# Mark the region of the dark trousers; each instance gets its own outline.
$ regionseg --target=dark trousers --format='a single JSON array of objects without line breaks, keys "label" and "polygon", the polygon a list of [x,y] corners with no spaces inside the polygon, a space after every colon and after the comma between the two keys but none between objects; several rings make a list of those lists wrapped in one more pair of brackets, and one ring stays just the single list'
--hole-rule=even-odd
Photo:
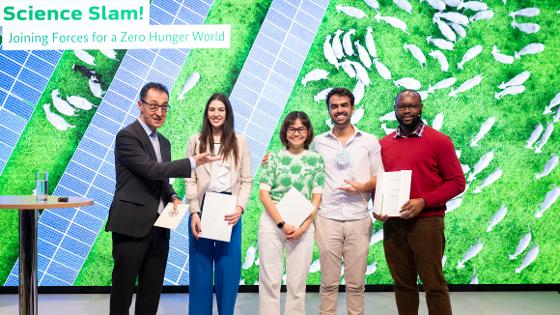
[{"label": "dark trousers", "polygon": [[136,281],[138,277],[138,289],[135,306],[135,315],[152,315],[156,314],[163,282],[169,248],[169,242],[167,230],[159,227],[152,227],[151,231],[144,237],[136,238],[112,232],[114,266],[112,276],[112,284],[110,300],[110,315],[121,315],[128,314]]},{"label": "dark trousers", "polygon": [[429,314],[436,315],[443,315],[452,314],[451,306],[447,284],[443,274],[441,262],[445,244],[443,217],[428,217],[418,219],[406,220],[395,218],[390,219],[384,223],[384,251],[388,266],[395,284],[395,294],[398,311],[400,315],[418,314],[419,302],[419,297],[417,280],[419,276],[424,286]]}]

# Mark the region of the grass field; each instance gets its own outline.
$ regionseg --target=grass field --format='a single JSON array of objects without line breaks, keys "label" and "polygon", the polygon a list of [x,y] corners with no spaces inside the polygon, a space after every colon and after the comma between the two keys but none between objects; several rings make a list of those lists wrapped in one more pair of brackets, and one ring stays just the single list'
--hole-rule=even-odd
[{"label": "grass field", "polygon": [[[161,131],[172,143],[172,159],[184,158],[186,154],[186,142],[191,136],[199,131],[202,120],[202,113],[208,97],[215,91],[229,95],[257,34],[271,1],[254,0],[248,1],[236,0],[234,1],[215,1],[205,22],[207,24],[232,24],[232,30],[231,49],[197,49],[191,51],[179,76],[174,87],[170,91],[170,103],[172,107],[169,113],[166,123]],[[76,280],[74,285],[110,285],[112,267],[111,244],[110,233],[101,232]],[[201,78],[195,87],[189,91],[184,100],[180,101],[176,99],[186,79],[194,71],[200,72]],[[182,196],[184,192],[184,183],[181,179],[174,182],[176,191]]]},{"label": "grass field", "polygon": [[[383,16],[396,16],[408,24],[409,35],[373,19],[374,13],[361,1],[332,1],[298,79],[317,67],[331,72],[330,79],[295,86],[282,117],[292,110],[303,110],[309,114],[317,133],[328,131],[325,121],[328,116],[325,103],[315,103],[312,96],[327,87],[341,86],[353,89],[356,81],[329,64],[323,56],[323,42],[327,34],[333,34],[338,29],[357,29],[354,40],[359,39],[363,46],[367,25],[373,28],[380,59],[391,71],[394,79],[413,77],[421,81],[424,90],[431,84],[451,76],[458,77],[456,86],[482,72],[484,78],[481,85],[455,98],[447,97],[448,90],[443,90],[429,96],[425,103],[423,115],[430,123],[437,112],[445,115],[442,131],[450,136],[456,147],[462,151],[461,162],[472,167],[484,153],[493,150],[496,156],[489,166],[472,182],[461,206],[446,216],[446,235],[447,239],[445,272],[449,283],[460,284],[469,283],[473,274],[477,275],[481,284],[536,283],[560,283],[560,269],[558,265],[560,237],[557,232],[560,204],[553,205],[540,220],[533,216],[549,190],[560,182],[560,172],[557,168],[548,176],[536,182],[534,174],[540,172],[550,157],[560,149],[558,134],[554,132],[540,155],[523,147],[536,124],[552,121],[552,117],[541,115],[544,107],[560,89],[560,84],[554,79],[558,68],[554,63],[560,59],[560,43],[556,12],[558,8],[548,1],[508,1],[507,7],[500,1],[485,1],[496,14],[492,20],[475,22],[468,31],[467,37],[457,41],[454,52],[444,52],[450,64],[450,73],[441,73],[438,62],[428,56],[428,68],[423,68],[402,47],[404,43],[415,43],[426,54],[435,48],[426,43],[426,36],[442,37],[430,18],[434,12],[425,2],[411,1],[414,7],[412,16],[394,6],[390,0],[382,0],[380,12]],[[363,106],[366,114],[356,126],[379,137],[385,136],[378,118],[391,110],[393,99],[398,90],[391,81],[385,81],[372,69],[369,74],[372,81],[359,107]],[[520,239],[530,226],[533,240],[529,248],[538,243],[540,251],[535,262],[518,275],[513,270],[521,264],[523,254],[511,262],[506,254],[512,254]],[[511,29],[508,12],[534,6],[541,7],[541,16],[518,21],[540,23],[541,31],[530,36]],[[532,41],[546,44],[544,53],[525,57],[510,65],[503,65],[494,61],[490,53],[493,43],[505,53],[511,55]],[[525,93],[496,101],[493,96],[498,85],[524,70],[532,72]],[[244,248],[257,244],[256,232],[258,219],[263,209],[258,200],[257,189],[254,189],[250,203],[250,212],[245,215]],[[370,248],[368,264],[377,262],[377,271],[367,277],[367,284],[392,283],[385,261],[381,241]],[[469,143],[488,116],[496,116],[497,122],[478,147],[470,147]],[[464,269],[456,269],[457,262],[476,240],[482,240],[484,249],[466,264]],[[462,72],[455,67],[467,49],[478,44],[484,45],[483,53],[467,64]],[[339,4],[356,6],[364,11],[370,16],[359,21],[337,12],[334,7]],[[472,193],[485,177],[498,168],[503,170],[503,177],[479,194]],[[489,233],[484,232],[494,213],[504,204],[508,207],[508,215]],[[258,267],[254,266],[243,272],[245,283],[251,284],[258,280]],[[278,137],[274,137],[268,147],[271,152],[282,147]],[[309,274],[308,283],[319,284],[319,272]],[[374,232],[382,228],[382,223],[375,222]],[[389,122],[387,127],[396,128],[397,122]],[[314,250],[314,260],[318,259],[318,251]]]}]

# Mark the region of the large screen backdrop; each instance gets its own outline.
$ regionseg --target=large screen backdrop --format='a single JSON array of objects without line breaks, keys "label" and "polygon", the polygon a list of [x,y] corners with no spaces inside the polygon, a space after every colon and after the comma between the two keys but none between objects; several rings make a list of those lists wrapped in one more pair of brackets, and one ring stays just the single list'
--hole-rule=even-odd
[{"label": "large screen backdrop", "polygon": [[[205,102],[213,91],[229,94],[235,110],[236,129],[247,137],[250,146],[255,185],[243,219],[242,284],[252,285],[258,282],[257,228],[263,209],[257,194],[261,159],[265,152],[281,149],[277,124],[289,111],[302,110],[309,114],[317,134],[330,129],[324,97],[327,89],[340,85],[356,92],[357,100],[353,121],[357,127],[381,138],[398,126],[391,112],[395,95],[403,86],[420,90],[425,98],[424,117],[427,123],[452,137],[468,182],[465,193],[449,202],[445,222],[446,242],[444,268],[449,284],[543,284],[560,282],[558,223],[560,219],[558,154],[560,147],[558,132],[560,89],[557,71],[560,58],[559,5],[552,1],[509,1],[493,0],[467,8],[448,6],[445,11],[463,14],[439,14],[428,2],[410,1],[412,8],[388,0],[372,1],[281,0],[189,1],[154,0],[151,7],[151,24],[232,24],[231,49],[94,51],[0,51],[0,194],[32,194],[35,170],[49,170],[49,190],[56,195],[82,195],[96,199],[93,208],[45,210],[38,223],[39,286],[110,286],[112,263],[110,234],[103,231],[114,188],[114,135],[137,117],[138,90],[147,81],[160,81],[171,88],[171,109],[162,132],[172,141],[173,159],[184,158],[188,138],[199,131]],[[8,286],[17,284],[18,261],[17,213],[0,210],[0,282]],[[170,255],[165,280],[166,285],[188,285],[188,229],[185,221],[172,235]],[[382,251],[382,224],[374,221],[366,277],[368,285],[392,283]],[[310,284],[319,284],[320,266],[316,249],[308,278]],[[184,195],[184,180],[173,180],[176,190]],[[99,83],[87,82],[95,70]],[[60,99],[74,103],[66,108]]]}]

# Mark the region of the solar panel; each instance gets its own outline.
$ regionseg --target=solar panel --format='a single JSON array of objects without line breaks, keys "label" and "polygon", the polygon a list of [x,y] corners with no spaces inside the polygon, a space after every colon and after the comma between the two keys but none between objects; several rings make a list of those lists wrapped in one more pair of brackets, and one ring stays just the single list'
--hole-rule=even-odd
[{"label": "solar panel", "polygon": [[[72,285],[99,233],[103,228],[114,193],[115,177],[113,143],[117,131],[136,119],[138,113],[136,103],[138,93],[143,84],[152,81],[158,81],[168,86],[172,86],[182,67],[188,53],[186,49],[179,50],[173,49],[151,50],[136,49],[128,50],[108,90],[105,95],[54,192],[55,195],[81,195],[95,199],[95,205],[84,209],[78,208],[45,210],[39,219],[38,234],[38,243],[39,253],[47,262],[39,266],[38,285]],[[188,8],[191,15],[198,17],[193,23],[202,24],[209,11],[211,3],[199,1],[186,1],[178,4],[163,0],[156,0],[152,2],[151,19],[152,24],[185,24],[177,17]],[[174,252],[184,250],[185,243],[177,244],[173,239],[187,235],[188,230],[185,225],[173,233],[170,249],[170,257],[181,257]],[[18,285],[18,262],[16,262],[5,285]],[[182,272],[166,275],[166,284],[174,284],[183,281]],[[54,252],[43,252],[43,243],[53,244],[57,247]],[[170,260],[174,265],[183,267],[185,262]],[[66,251],[76,255],[59,254]]]}]

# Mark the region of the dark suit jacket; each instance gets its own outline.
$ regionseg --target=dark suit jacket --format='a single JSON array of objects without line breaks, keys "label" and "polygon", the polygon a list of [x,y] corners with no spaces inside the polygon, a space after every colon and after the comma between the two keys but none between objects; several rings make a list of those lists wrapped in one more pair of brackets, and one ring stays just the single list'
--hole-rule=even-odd
[{"label": "dark suit jacket", "polygon": [[138,238],[146,236],[157,219],[157,213],[160,197],[162,197],[165,205],[171,201],[171,197],[175,192],[169,182],[169,178],[183,177],[191,177],[191,165],[188,159],[177,160],[171,162],[170,142],[165,137],[158,133],[162,163],[158,163],[151,141],[140,123],[136,121],[119,131],[116,137],[115,148],[116,188],[114,198],[111,205],[106,230]]}]

